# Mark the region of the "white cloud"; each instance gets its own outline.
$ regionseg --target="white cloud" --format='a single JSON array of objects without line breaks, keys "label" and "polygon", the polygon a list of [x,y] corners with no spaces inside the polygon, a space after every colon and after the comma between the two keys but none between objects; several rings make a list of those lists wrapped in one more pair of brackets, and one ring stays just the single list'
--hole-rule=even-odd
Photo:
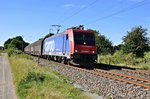
[{"label": "white cloud", "polygon": [[79,8],[83,8],[87,6],[84,5],[80,5],[68,4],[64,4],[63,7],[68,8],[73,8],[71,7]]},{"label": "white cloud", "polygon": [[64,4],[66,5],[62,5],[67,8],[74,7],[76,5],[70,4]]}]

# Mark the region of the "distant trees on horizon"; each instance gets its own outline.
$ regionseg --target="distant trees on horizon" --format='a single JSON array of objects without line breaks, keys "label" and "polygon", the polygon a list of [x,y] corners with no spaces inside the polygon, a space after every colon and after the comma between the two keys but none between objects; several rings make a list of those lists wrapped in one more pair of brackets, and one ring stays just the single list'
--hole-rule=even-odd
[{"label": "distant trees on horizon", "polygon": [[122,52],[127,54],[131,53],[133,54],[137,57],[143,57],[145,52],[150,51],[150,38],[148,37],[147,36],[147,29],[146,29],[141,26],[136,26],[132,28],[131,31],[127,31],[127,35],[122,37],[123,43],[116,46],[113,46],[111,41],[105,36],[100,34],[99,31],[96,31],[96,40],[97,48],[97,52],[102,55],[113,54],[117,51],[120,50],[124,51]]},{"label": "distant trees on horizon", "polygon": [[25,42],[22,37],[23,36],[17,36],[13,38],[9,38],[6,42],[5,40],[4,47],[4,49],[15,49],[24,51],[24,48],[30,43]]}]

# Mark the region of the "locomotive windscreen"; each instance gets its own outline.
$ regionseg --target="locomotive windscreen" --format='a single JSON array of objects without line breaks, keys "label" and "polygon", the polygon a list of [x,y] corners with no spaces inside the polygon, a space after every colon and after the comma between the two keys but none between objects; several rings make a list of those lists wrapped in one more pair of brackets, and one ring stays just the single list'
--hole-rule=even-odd
[{"label": "locomotive windscreen", "polygon": [[93,33],[84,33],[74,32],[74,40],[75,44],[84,45],[95,45],[95,37]]}]

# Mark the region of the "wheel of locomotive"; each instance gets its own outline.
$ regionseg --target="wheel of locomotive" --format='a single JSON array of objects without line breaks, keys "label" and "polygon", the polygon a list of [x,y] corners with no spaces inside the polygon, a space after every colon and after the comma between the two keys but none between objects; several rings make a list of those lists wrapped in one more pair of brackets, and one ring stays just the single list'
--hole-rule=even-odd
[{"label": "wheel of locomotive", "polygon": [[60,63],[65,64],[66,62],[66,58],[64,56],[62,59],[62,62]]},{"label": "wheel of locomotive", "polygon": [[70,59],[67,60],[67,65],[72,65],[70,63]]},{"label": "wheel of locomotive", "polygon": [[50,60],[50,56],[48,54],[47,59],[48,60]]},{"label": "wheel of locomotive", "polygon": [[54,61],[58,62],[58,56],[54,56]]},{"label": "wheel of locomotive", "polygon": [[58,57],[58,62],[61,63],[62,61],[62,57]]},{"label": "wheel of locomotive", "polygon": [[68,64],[68,61],[66,57],[64,57],[63,56],[62,61],[61,63],[66,64]]}]

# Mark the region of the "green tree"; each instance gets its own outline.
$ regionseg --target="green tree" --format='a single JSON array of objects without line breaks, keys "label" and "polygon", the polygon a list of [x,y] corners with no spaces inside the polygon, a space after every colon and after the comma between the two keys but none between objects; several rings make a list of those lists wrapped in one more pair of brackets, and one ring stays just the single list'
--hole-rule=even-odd
[{"label": "green tree", "polygon": [[6,41],[5,41],[4,45],[4,49],[8,49],[9,44],[11,43],[12,39],[11,38],[9,39]]},{"label": "green tree", "polygon": [[4,47],[6,49],[15,49],[22,50],[23,52],[24,48],[30,43],[25,42],[21,36],[17,36],[13,38],[9,38],[6,42],[5,40]]},{"label": "green tree", "polygon": [[121,50],[123,46],[123,44],[118,44],[120,45],[115,45],[113,48],[114,52]]},{"label": "green tree", "polygon": [[108,38],[107,40],[106,36],[100,34],[99,31],[96,31],[96,39],[97,51],[98,53],[104,55],[108,54],[112,54],[113,52],[113,48],[112,43]]},{"label": "green tree", "polygon": [[124,46],[123,47],[123,51],[126,53],[132,53],[136,55],[138,57],[143,57],[144,53],[145,52],[149,50],[149,43],[150,45],[149,38],[145,36],[147,36],[147,29],[142,28],[142,26],[137,26],[133,28],[132,27],[131,31],[127,31],[127,35],[123,37],[123,42]]}]

